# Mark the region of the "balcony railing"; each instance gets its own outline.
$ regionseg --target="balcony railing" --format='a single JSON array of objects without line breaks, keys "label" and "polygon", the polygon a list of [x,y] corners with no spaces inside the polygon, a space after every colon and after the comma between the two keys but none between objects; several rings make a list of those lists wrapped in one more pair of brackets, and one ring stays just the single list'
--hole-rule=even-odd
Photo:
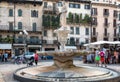
[{"label": "balcony railing", "polygon": [[0,25],[0,30],[5,31],[23,31],[21,30],[26,29],[28,31],[36,32],[41,31],[40,27],[36,27],[36,31],[31,28],[33,27],[29,26],[22,26],[22,29],[18,29],[18,26],[15,27],[17,28],[11,27],[8,26],[10,25]]},{"label": "balcony railing", "polygon": [[53,44],[51,45],[55,44],[58,44],[58,41],[56,40],[44,40],[43,39],[42,44]]},{"label": "balcony railing", "polygon": [[109,12],[105,12],[104,11],[103,16],[109,16]]},{"label": "balcony railing", "polygon": [[104,27],[109,27],[109,23],[104,23]]},{"label": "balcony railing", "polygon": [[97,26],[98,23],[96,22],[92,22],[92,25]]},{"label": "balcony railing", "polygon": [[8,25],[0,25],[0,30],[10,30]]},{"label": "balcony railing", "polygon": [[98,32],[94,32],[96,33],[92,33],[92,37],[97,37],[98,36]]},{"label": "balcony railing", "polygon": [[97,16],[97,13],[93,13],[90,15],[94,16]]},{"label": "balcony railing", "polygon": [[28,39],[27,42],[27,44],[42,44],[42,40],[38,39]]},{"label": "balcony railing", "polygon": [[109,37],[109,33],[104,33],[104,37]]},{"label": "balcony railing", "polygon": [[50,12],[55,14],[57,7],[54,7],[49,5],[45,7],[43,7],[43,12],[46,13],[44,12],[49,12],[50,14]]},{"label": "balcony railing", "polygon": [[117,11],[114,11],[113,16],[113,17],[117,18],[118,14],[117,16]]},{"label": "balcony railing", "polygon": [[41,44],[42,42],[42,40],[38,39],[25,39],[27,40],[16,38],[15,41],[16,44],[21,44],[25,43],[29,45],[32,44],[32,45]]}]

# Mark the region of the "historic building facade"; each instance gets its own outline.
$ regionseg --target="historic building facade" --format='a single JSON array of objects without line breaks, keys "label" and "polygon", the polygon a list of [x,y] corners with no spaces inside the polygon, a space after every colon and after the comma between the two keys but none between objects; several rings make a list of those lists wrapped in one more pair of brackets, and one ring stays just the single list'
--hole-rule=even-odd
[{"label": "historic building facade", "polygon": [[[42,3],[41,1],[33,2],[35,1],[30,1],[10,0],[12,1],[6,0],[2,0],[0,3],[0,42],[1,44],[5,44],[7,43],[11,44],[11,50],[15,51],[15,55],[16,54],[20,55],[21,54],[25,51],[27,50],[34,51],[35,49],[39,49],[40,51],[41,45],[42,25],[41,23],[42,19]],[[25,30],[28,32],[28,35],[27,35],[22,31]],[[4,48],[7,49],[7,48],[8,47]]]},{"label": "historic building facade", "polygon": [[[64,3],[63,2],[64,0],[45,0],[41,1],[35,0],[37,1],[31,0],[25,0],[27,1],[21,0],[10,0],[12,1],[6,0],[2,0],[0,3],[0,43],[6,45],[6,49],[5,47],[3,48],[11,51],[15,51],[15,54],[20,54],[24,51],[26,50],[33,51],[37,49],[38,50],[46,50],[44,51],[53,50],[58,50],[60,45],[54,32],[54,30],[60,27],[60,13]],[[71,32],[68,37],[67,45],[80,47],[82,44],[96,41],[105,40],[113,41],[120,40],[118,34],[119,36],[120,31],[119,22],[120,17],[119,2],[116,0],[81,0],[65,0],[65,3],[67,9],[66,20],[66,24],[71,30]],[[28,34],[29,35],[23,34],[23,30],[27,30]]]},{"label": "historic building facade", "polygon": [[117,21],[118,15],[117,8],[117,4],[116,0],[98,0],[100,1],[96,0],[92,0],[92,6],[91,13],[92,11],[91,15],[93,20],[92,23],[93,23],[92,26],[92,40],[95,41],[105,40],[110,41],[114,41],[118,40],[117,37],[118,39],[116,32],[117,34],[117,23],[118,19]]}]

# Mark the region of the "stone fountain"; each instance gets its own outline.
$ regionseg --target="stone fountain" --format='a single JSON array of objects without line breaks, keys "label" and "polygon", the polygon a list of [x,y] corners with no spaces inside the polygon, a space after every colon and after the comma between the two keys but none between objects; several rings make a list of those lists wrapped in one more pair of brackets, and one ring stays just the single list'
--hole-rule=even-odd
[{"label": "stone fountain", "polygon": [[98,67],[92,67],[83,65],[79,66],[80,65],[75,65],[73,62],[73,57],[81,55],[79,51],[66,51],[65,49],[65,45],[67,41],[68,34],[71,32],[67,26],[66,23],[66,15],[67,9],[66,11],[65,3],[64,3],[61,16],[61,27],[58,29],[54,31],[57,35],[58,37],[58,41],[60,42],[61,46],[60,45],[60,50],[56,51],[38,51],[38,54],[46,55],[50,55],[54,57],[54,63],[51,65],[47,65],[37,66],[22,68],[14,72],[14,78],[20,81],[21,82],[118,82],[120,81],[119,74],[115,71],[109,69]]}]

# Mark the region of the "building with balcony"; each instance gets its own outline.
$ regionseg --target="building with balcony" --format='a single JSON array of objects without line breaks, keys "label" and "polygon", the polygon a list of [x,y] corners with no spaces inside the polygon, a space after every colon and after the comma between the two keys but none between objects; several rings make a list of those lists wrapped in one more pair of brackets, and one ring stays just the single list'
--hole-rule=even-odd
[{"label": "building with balcony", "polygon": [[[65,25],[70,28],[72,32],[69,34],[68,39],[68,43],[65,45],[76,46],[77,44],[78,48],[81,44],[85,43],[88,43],[90,40],[90,25],[91,27],[90,22],[91,24],[90,19],[91,5],[89,0],[85,0],[81,1],[77,0],[69,0],[65,1],[65,3],[67,10],[66,19],[67,24]],[[63,5],[63,1],[57,0],[44,0],[43,3],[43,26],[44,31],[43,35],[43,39],[47,45],[49,44],[50,45],[49,40],[52,44],[53,43],[52,46],[54,49],[54,50],[58,48],[54,46],[55,44],[56,42],[58,46],[59,46],[59,44],[57,41],[57,37],[55,33],[54,35],[54,30],[60,27],[60,19],[57,13],[56,13],[58,10],[61,11]],[[46,48],[45,47],[45,44],[42,45],[44,45],[44,49],[45,49],[50,46],[47,46],[46,47]],[[46,18],[46,21],[44,21],[45,20]],[[48,21],[51,20],[50,22]],[[52,42],[50,41],[54,41]],[[55,43],[54,42],[55,41]]]},{"label": "building with balcony", "polygon": [[97,33],[97,35],[95,38],[93,35],[91,36],[92,42],[96,41],[105,40],[109,41],[113,41],[117,40],[117,37],[112,36],[116,34],[117,26],[117,16],[118,18],[117,13],[118,15],[117,10],[117,1],[115,0],[98,0],[100,1],[96,0],[91,0],[92,2],[92,4],[91,15],[93,19],[92,24],[92,33]]},{"label": "building with balcony", "polygon": [[[60,14],[58,14],[58,11],[61,11],[63,5],[63,1],[65,1],[66,9],[67,7],[66,21],[66,25],[71,29],[71,33],[68,36],[68,40],[66,45],[75,46],[79,47],[84,43],[95,42],[93,41],[107,40],[111,41],[120,40],[120,12],[119,1],[115,0],[64,0],[46,0],[42,1],[38,0],[1,0],[0,3],[0,43],[3,44],[8,44],[10,49],[11,45],[13,50],[18,55],[22,53],[25,49],[30,51],[39,50],[47,50],[45,51],[52,50],[58,50],[60,45],[57,38],[56,33],[55,35],[54,30],[60,27]],[[22,35],[19,33],[25,30],[28,32],[28,35],[22,34]]]},{"label": "building with balcony", "polygon": [[[38,1],[34,2],[34,0],[33,1],[25,0],[1,0],[0,3],[0,34],[1,38],[0,39],[0,43],[6,43],[4,44],[8,43],[12,45],[12,48],[14,52],[15,50],[15,54],[18,55],[22,54],[24,51],[25,50],[33,51],[37,49],[37,50],[39,49],[40,51],[41,46],[41,42],[42,42],[41,38],[42,34],[42,14],[41,16],[42,10],[42,1]],[[25,30],[28,32],[28,35],[23,34],[19,34],[21,31],[22,33],[24,29]]]}]

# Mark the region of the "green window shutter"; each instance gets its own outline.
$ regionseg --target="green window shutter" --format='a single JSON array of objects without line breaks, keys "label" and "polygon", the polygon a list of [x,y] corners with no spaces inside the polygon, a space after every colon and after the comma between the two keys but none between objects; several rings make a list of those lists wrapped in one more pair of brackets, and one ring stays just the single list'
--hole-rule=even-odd
[{"label": "green window shutter", "polygon": [[22,22],[18,22],[18,29],[22,29]]},{"label": "green window shutter", "polygon": [[19,17],[22,16],[22,10],[20,8],[18,11],[18,15]]},{"label": "green window shutter", "polygon": [[33,31],[36,31],[36,23],[33,23],[32,28],[33,26]]},{"label": "green window shutter", "polygon": [[13,16],[13,9],[9,9],[9,16]]},{"label": "green window shutter", "polygon": [[76,34],[80,34],[79,27],[76,27]]}]

